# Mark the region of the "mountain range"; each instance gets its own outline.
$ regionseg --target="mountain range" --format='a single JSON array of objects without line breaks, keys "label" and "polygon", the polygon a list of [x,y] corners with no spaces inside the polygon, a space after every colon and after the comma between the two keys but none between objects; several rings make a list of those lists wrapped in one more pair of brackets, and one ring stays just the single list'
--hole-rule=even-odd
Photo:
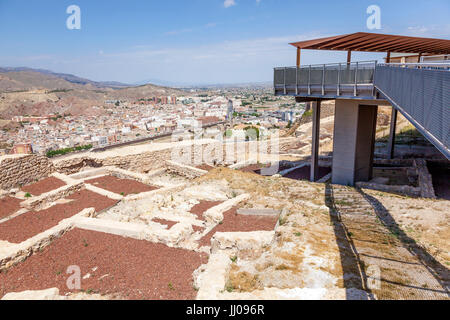
[{"label": "mountain range", "polygon": [[71,74],[59,73],[54,72],[49,70],[41,69],[36,69],[25,67],[0,67],[0,73],[19,72],[34,72],[39,73],[45,75],[49,75],[54,76],[58,78],[63,79],[71,83],[85,85],[90,84],[99,88],[119,88],[130,87],[131,85],[113,81],[105,82],[100,82],[94,81],[84,78],[79,77]]}]

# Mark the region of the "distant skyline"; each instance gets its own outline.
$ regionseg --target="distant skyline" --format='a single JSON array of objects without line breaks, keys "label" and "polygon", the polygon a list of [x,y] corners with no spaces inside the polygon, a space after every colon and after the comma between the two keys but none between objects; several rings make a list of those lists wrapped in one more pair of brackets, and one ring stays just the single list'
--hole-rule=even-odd
[{"label": "distant skyline", "polygon": [[[295,48],[287,44],[290,42],[354,32],[373,32],[450,39],[450,0],[413,1],[409,0],[351,0],[343,1],[325,0],[321,1],[285,0],[178,0],[155,1],[55,0],[28,1],[20,0],[0,0],[0,67],[26,67],[46,69],[61,73],[68,73],[97,81],[117,81],[131,84],[153,79],[169,83],[192,84],[207,84],[261,82],[272,81],[273,67],[295,65]],[[346,61],[346,52],[303,51],[301,64],[328,63]],[[66,10],[72,4],[81,8],[81,30],[69,30],[66,26],[67,15]],[[366,24],[368,16],[366,9],[371,5],[378,5],[381,9],[381,30],[368,30]],[[353,60],[367,60],[382,59],[385,54],[354,53]]]}]

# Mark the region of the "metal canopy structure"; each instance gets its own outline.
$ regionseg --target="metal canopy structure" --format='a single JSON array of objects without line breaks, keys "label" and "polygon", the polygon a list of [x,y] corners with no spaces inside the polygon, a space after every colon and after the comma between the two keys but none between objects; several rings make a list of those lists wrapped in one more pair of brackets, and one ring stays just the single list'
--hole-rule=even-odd
[{"label": "metal canopy structure", "polygon": [[327,50],[350,51],[375,52],[394,52],[407,53],[430,54],[450,54],[450,40],[415,37],[359,32],[357,33],[349,34],[311,40],[292,43],[290,44],[300,49]]},{"label": "metal canopy structure", "polygon": [[[353,184],[356,180],[367,181],[371,179],[375,136],[377,110],[372,107],[379,105],[382,100],[389,102],[393,107],[387,157],[392,158],[394,154],[395,130],[397,111],[401,112],[430,142],[450,160],[450,116],[448,86],[450,82],[450,63],[421,63],[422,55],[450,55],[450,40],[359,32],[350,34],[291,43],[297,50],[297,60],[296,67],[288,67],[274,68],[274,95],[294,95],[297,102],[316,101],[313,107],[313,127],[311,161],[311,181],[317,181],[318,155],[320,132],[320,101],[324,99],[336,99],[341,105],[340,111],[341,116],[340,120],[335,120],[333,158],[333,167],[344,168],[343,173],[338,175],[333,168],[333,183]],[[300,66],[301,49],[347,51],[347,63]],[[387,53],[386,64],[380,64],[376,62],[351,62],[351,51]],[[411,53],[418,56],[418,63],[390,64],[391,53]],[[362,100],[361,105],[355,100]],[[348,136],[356,137],[349,140]],[[348,141],[353,141],[351,146]],[[359,163],[356,168],[357,159]]]}]

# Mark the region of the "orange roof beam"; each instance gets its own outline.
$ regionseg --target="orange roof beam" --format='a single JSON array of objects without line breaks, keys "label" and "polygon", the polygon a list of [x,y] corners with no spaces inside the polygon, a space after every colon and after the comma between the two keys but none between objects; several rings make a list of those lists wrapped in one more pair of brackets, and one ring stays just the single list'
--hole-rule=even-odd
[{"label": "orange roof beam", "polygon": [[[438,48],[432,45],[430,49],[430,46],[426,43],[422,43],[410,42],[404,43],[398,42],[394,42],[396,43],[391,43],[376,47],[372,47],[371,50],[375,49],[381,51],[382,51],[388,48],[393,52],[402,52],[415,53],[419,53],[415,50],[422,48],[427,47],[431,50],[434,50]],[[399,50],[403,50],[404,51],[399,51]]]},{"label": "orange roof beam", "polygon": [[[418,53],[422,52],[426,52],[426,50],[434,50],[432,51],[440,50],[441,47],[438,42],[429,42],[431,43],[422,44],[418,44],[410,47],[410,49],[411,51],[420,50]],[[405,50],[405,46],[402,46],[397,49],[399,50]],[[411,53],[415,53],[417,52],[413,52]]]},{"label": "orange roof beam", "polygon": [[296,47],[298,47],[302,49],[307,47],[317,45],[315,44],[323,43],[327,41],[332,41],[336,39],[343,37],[341,36],[333,36],[335,37],[331,37],[316,39],[303,41],[291,43],[290,44]]},{"label": "orange roof beam", "polygon": [[444,39],[436,39],[393,35],[370,33],[360,32],[358,33],[348,34],[337,36],[310,40],[292,43],[290,44],[300,49],[325,50],[351,51],[374,52],[392,52],[411,53],[446,54],[450,54],[450,40]]},{"label": "orange roof beam", "polygon": [[358,50],[364,51],[379,50],[383,50],[383,48],[389,48],[398,44],[405,43],[414,43],[414,41],[412,40],[407,41],[396,39],[398,40],[394,40],[388,39],[387,40],[379,41],[373,42],[375,43],[365,45],[358,48]]},{"label": "orange roof beam", "polygon": [[389,40],[381,41],[381,42],[372,38],[372,39],[359,44],[353,45],[351,45],[349,49],[351,49],[357,51],[361,51],[370,50],[374,47],[376,47],[387,44],[391,43],[395,43],[395,41]]},{"label": "orange roof beam", "polygon": [[352,49],[360,47],[361,45],[368,44],[372,44],[376,42],[373,38],[365,37],[357,40],[348,42],[344,42],[344,44],[337,44],[334,48],[338,49],[337,50],[341,49],[343,50],[348,49]]},{"label": "orange roof beam", "polygon": [[[345,43],[347,44],[357,42],[362,40],[363,39],[367,39],[367,36],[366,36],[356,35],[358,36],[350,37],[347,39],[341,39],[343,38],[333,41],[329,42],[318,47],[318,49],[320,49],[330,47],[334,47],[338,45],[339,44]],[[354,41],[349,41],[352,40]]]}]

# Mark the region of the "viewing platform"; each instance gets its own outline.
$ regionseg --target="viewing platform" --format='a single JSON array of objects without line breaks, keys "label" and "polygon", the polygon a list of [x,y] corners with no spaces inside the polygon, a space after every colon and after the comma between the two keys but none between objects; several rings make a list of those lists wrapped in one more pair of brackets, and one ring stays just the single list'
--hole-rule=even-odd
[{"label": "viewing platform", "polygon": [[[378,105],[392,105],[391,124],[386,153],[386,157],[390,159],[394,158],[394,151],[397,115],[398,111],[429,141],[450,161],[450,95],[448,90],[450,82],[450,40],[412,37],[359,32],[357,33],[291,43],[297,50],[297,62],[295,67],[282,67],[274,68],[274,96],[293,96],[297,102],[312,102],[313,117],[311,161],[311,181],[316,181],[318,177],[318,166],[321,100],[335,100],[335,112],[333,146],[332,182],[337,184],[352,185],[360,181],[368,181],[372,179],[372,172]],[[314,50],[347,51],[347,61],[342,63],[301,66],[300,62],[301,50]],[[352,51],[365,52],[386,52],[385,64],[374,61],[351,62]],[[417,63],[391,63],[391,53],[407,53],[416,54]]]},{"label": "viewing platform", "polygon": [[329,99],[343,98],[371,100],[376,99],[374,88],[374,78],[377,61],[364,61],[366,62],[342,63],[303,66],[299,67],[280,67],[274,69],[274,93],[278,96],[286,95],[290,96]]},{"label": "viewing platform", "polygon": [[[450,71],[450,63],[377,63],[377,61],[362,61],[362,62],[309,65],[297,67],[278,67],[274,68],[274,94],[277,96],[291,96],[308,98],[329,99],[338,99],[381,100],[386,100],[377,91],[375,87],[377,83],[386,81],[385,76],[386,70],[389,66],[390,73],[403,71],[397,68],[405,68],[418,70],[419,73],[426,70],[433,71]],[[377,73],[380,79],[376,79]]]}]

